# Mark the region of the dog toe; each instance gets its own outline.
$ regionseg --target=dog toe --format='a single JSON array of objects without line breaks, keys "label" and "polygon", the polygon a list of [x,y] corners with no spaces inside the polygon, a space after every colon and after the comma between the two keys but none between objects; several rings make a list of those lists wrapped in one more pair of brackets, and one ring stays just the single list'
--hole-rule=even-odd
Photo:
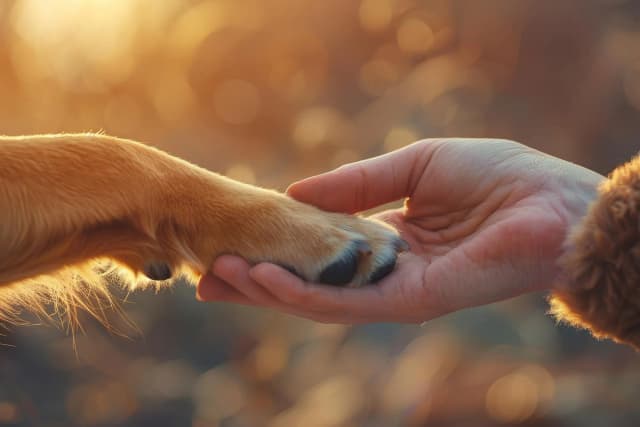
[{"label": "dog toe", "polygon": [[369,283],[375,283],[381,280],[390,274],[394,270],[396,263],[397,257],[394,252],[392,257],[386,260],[374,270],[369,279]]},{"label": "dog toe", "polygon": [[335,260],[326,267],[320,274],[318,280],[321,283],[337,286],[344,286],[351,282],[357,273],[360,257],[365,254],[371,254],[371,249],[368,243],[362,240],[356,240]]}]

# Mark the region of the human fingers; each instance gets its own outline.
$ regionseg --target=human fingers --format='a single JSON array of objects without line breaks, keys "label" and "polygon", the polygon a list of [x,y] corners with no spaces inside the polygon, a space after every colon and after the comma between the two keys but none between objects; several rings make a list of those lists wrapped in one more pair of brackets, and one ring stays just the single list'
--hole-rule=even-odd
[{"label": "human fingers", "polygon": [[231,302],[246,305],[259,305],[250,299],[245,295],[232,286],[227,283],[223,280],[215,276],[211,273],[207,273],[201,277],[196,288],[196,300],[203,302],[212,302],[216,301],[223,302]]},{"label": "human fingers", "polygon": [[222,255],[215,260],[210,271],[219,278],[226,284],[255,305],[273,307],[279,303],[264,287],[257,286],[249,275],[249,271],[251,266],[246,260],[238,256],[226,255]]},{"label": "human fingers", "polygon": [[223,277],[218,277],[211,273],[204,275],[198,283],[196,297],[199,301],[208,302],[230,302],[244,305],[257,306],[276,309],[285,313],[323,323],[339,323],[346,324],[361,323],[365,321],[349,314],[344,315],[332,313],[318,312],[293,306],[289,306],[269,295],[268,291],[248,276],[250,265],[242,258],[231,256],[223,256],[214,262],[213,271]]},{"label": "human fingers", "polygon": [[381,156],[345,165],[326,173],[304,179],[293,184],[287,189],[287,193],[297,200],[314,205],[324,210],[351,213],[355,213],[375,207],[379,205],[410,196],[434,151],[441,142],[438,140],[425,140]]},{"label": "human fingers", "polygon": [[[357,316],[347,311],[336,312],[330,307],[323,308],[319,305],[315,308],[302,306],[282,299],[272,293],[269,287],[262,286],[253,279],[249,263],[240,257],[230,256],[221,256],[213,263],[212,270],[215,274],[250,300],[256,305],[274,308],[283,311],[308,318],[319,319],[326,321],[332,320],[351,323],[357,320]],[[275,277],[270,277],[266,280],[293,279],[305,283],[296,276],[273,264],[265,264],[275,268],[276,273],[286,273]]]},{"label": "human fingers", "polygon": [[281,307],[293,308],[306,314],[313,313],[327,317],[332,321],[343,323],[346,318],[351,323],[364,323],[388,321],[417,322],[416,313],[404,311],[397,303],[398,290],[394,288],[392,275],[375,285],[358,288],[341,288],[325,285],[308,283],[276,265],[267,263],[262,263],[252,268],[249,272],[250,277],[258,284],[267,289],[279,302]]}]

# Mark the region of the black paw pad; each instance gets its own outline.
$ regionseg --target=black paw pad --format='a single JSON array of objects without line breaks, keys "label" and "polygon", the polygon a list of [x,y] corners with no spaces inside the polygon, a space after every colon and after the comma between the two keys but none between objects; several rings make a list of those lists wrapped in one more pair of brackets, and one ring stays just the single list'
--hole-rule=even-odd
[{"label": "black paw pad", "polygon": [[394,257],[390,260],[389,260],[382,265],[377,268],[373,273],[370,278],[370,283],[375,283],[381,280],[390,274],[394,270],[396,262],[396,257]]},{"label": "black paw pad", "polygon": [[347,284],[352,281],[357,271],[359,258],[359,254],[361,245],[361,241],[356,241],[351,247],[342,254],[339,258],[324,269],[321,273],[318,279],[320,283],[337,286],[342,286]]},{"label": "black paw pad", "polygon": [[146,276],[151,280],[160,281],[169,279],[172,275],[171,269],[167,263],[158,261],[152,261],[146,263],[143,271]]}]

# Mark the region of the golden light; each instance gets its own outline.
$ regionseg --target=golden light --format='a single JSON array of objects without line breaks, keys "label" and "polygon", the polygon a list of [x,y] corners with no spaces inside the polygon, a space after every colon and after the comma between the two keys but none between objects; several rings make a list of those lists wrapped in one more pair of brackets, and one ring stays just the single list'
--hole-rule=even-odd
[{"label": "golden light", "polygon": [[256,376],[259,380],[264,381],[270,380],[284,369],[288,360],[288,352],[287,343],[279,337],[273,336],[266,336],[261,342],[254,353]]},{"label": "golden light", "polygon": [[214,90],[213,102],[215,110],[219,117],[229,124],[247,124],[253,121],[256,117],[261,107],[261,102],[260,95],[256,87],[251,83],[243,80],[234,79],[221,82]]},{"label": "golden light", "polygon": [[420,19],[414,18],[407,18],[402,22],[397,31],[397,42],[399,47],[404,51],[411,54],[424,53],[430,49],[434,40],[434,33],[430,26],[427,23]]},{"label": "golden light", "polygon": [[293,131],[293,139],[301,148],[312,148],[329,141],[337,138],[345,121],[336,110],[324,107],[316,107],[305,110],[301,113],[296,121]]},{"label": "golden light", "polygon": [[400,148],[417,141],[419,137],[417,132],[412,129],[404,127],[396,127],[392,129],[387,135],[384,142],[384,147],[385,151],[393,151]]},{"label": "golden light", "polygon": [[234,1],[227,3],[230,8],[230,12],[229,17],[230,25],[241,30],[248,31],[255,31],[259,30],[264,26],[266,18],[265,13],[266,9],[263,5],[263,0],[245,0],[243,1]]},{"label": "golden light", "polygon": [[397,68],[393,63],[382,59],[374,59],[364,64],[360,70],[358,83],[361,89],[366,93],[373,96],[380,96],[391,86],[398,81],[399,75]]},{"label": "golden light", "polygon": [[196,49],[205,39],[211,33],[224,27],[228,15],[228,11],[224,2],[214,1],[205,1],[192,6],[182,13],[169,32],[169,39],[168,48],[173,56],[179,58],[188,59],[192,57]]},{"label": "golden light", "polygon": [[263,59],[269,66],[269,70],[259,70],[265,73],[270,87],[293,102],[308,102],[321,93],[327,78],[329,58],[326,42],[315,33],[298,28],[285,29],[277,36],[268,40],[260,56],[264,55]]},{"label": "golden light", "polygon": [[[581,10],[534,3],[526,10],[506,3],[492,8],[470,1],[461,8],[455,0],[370,0],[317,2],[248,0],[0,0],[0,133],[15,134],[97,131],[146,142],[241,182],[283,188],[293,180],[403,147],[429,135],[516,137],[602,166],[616,161],[589,157],[589,151],[600,152],[593,142],[613,128],[620,141],[633,133],[633,114],[616,115],[622,101],[640,111],[640,31],[616,26],[629,20],[605,19],[603,28]],[[0,425],[23,423],[31,416],[24,403],[33,398],[45,423],[66,409],[61,425],[113,425],[142,417],[159,408],[195,427],[219,427],[226,424],[277,427],[348,427],[359,425],[493,424],[510,426],[584,417],[602,407],[603,380],[633,384],[634,373],[592,374],[591,364],[570,363],[576,358],[544,341],[536,351],[550,350],[549,369],[526,361],[532,359],[515,344],[498,353],[487,349],[503,331],[486,328],[469,343],[456,321],[440,320],[422,329],[393,326],[353,328],[345,325],[320,324],[221,303],[181,313],[193,298],[192,290],[178,288],[173,295],[137,295],[144,303],[124,307],[146,338],[154,355],[116,339],[111,351],[95,344],[102,334],[93,332],[81,340],[79,361],[70,342],[26,334],[50,350],[49,364],[56,376],[65,371],[73,380],[50,386],[45,395],[26,389],[23,397],[9,394],[0,398]],[[623,410],[634,406],[626,385],[613,404]],[[44,371],[31,372],[19,357],[14,361],[31,380]],[[469,314],[469,319],[505,314],[491,309]],[[558,86],[580,96],[559,99]],[[565,17],[580,24],[568,35]],[[562,108],[564,100],[579,108]],[[533,328],[546,327],[544,317]]]},{"label": "golden light", "polygon": [[394,0],[362,0],[359,10],[359,18],[362,28],[369,31],[381,31],[387,28],[392,19],[394,10]]},{"label": "golden light", "polygon": [[310,389],[301,397],[298,404],[278,415],[269,423],[269,427],[289,427],[302,426],[327,427],[338,427],[346,425],[363,407],[365,403],[364,397],[365,393],[361,383],[353,377],[344,375],[337,375],[321,382]]},{"label": "golden light", "polygon": [[228,178],[243,182],[249,184],[256,184],[256,177],[252,167],[246,164],[238,163],[232,165],[226,170],[225,174]]},{"label": "golden light", "polygon": [[186,72],[180,67],[167,67],[163,69],[151,74],[146,83],[147,92],[159,117],[165,121],[170,123],[174,123],[187,117],[196,102],[196,98],[192,88],[187,79]]},{"label": "golden light", "polygon": [[403,411],[415,404],[423,401],[429,390],[437,386],[449,376],[458,363],[460,356],[460,344],[451,336],[444,333],[433,333],[415,339],[397,359],[392,369],[391,374],[382,390],[382,405],[385,410],[391,412]]},{"label": "golden light", "polygon": [[52,76],[62,84],[74,88],[78,86],[94,91],[104,90],[105,85],[121,82],[129,76],[135,64],[134,55],[134,40],[139,2],[126,0],[68,0],[54,3],[35,0],[25,0],[16,4],[12,11],[11,21],[13,29],[24,44],[16,44],[17,51],[13,56],[14,67],[31,75],[40,73],[42,77]]},{"label": "golden light", "polygon": [[486,393],[486,406],[488,414],[494,419],[503,423],[518,423],[526,420],[531,417],[534,413],[538,403],[538,391],[534,382],[527,376],[519,373],[515,373],[503,377],[494,382]]},{"label": "golden light", "polygon": [[552,400],[555,387],[553,378],[544,368],[534,365],[528,365],[512,373],[497,379],[488,389],[485,400],[487,413],[494,419],[502,423],[520,423],[530,418]]},{"label": "golden light", "polygon": [[350,376],[343,375],[330,378],[310,389],[303,398],[304,404],[314,408],[313,412],[319,417],[324,420],[326,425],[341,425],[358,412],[364,402],[363,398],[364,392],[360,383]]},{"label": "golden light", "polygon": [[342,165],[350,163],[355,162],[360,159],[359,155],[355,150],[347,148],[341,148],[343,149],[338,149],[331,159],[331,166],[336,168]]},{"label": "golden light", "polygon": [[246,403],[248,393],[244,385],[231,369],[224,366],[220,366],[212,369],[201,375],[196,382],[193,389],[193,398],[195,406],[195,412],[201,419],[209,421],[217,421],[235,414],[241,410]]},{"label": "golden light", "polygon": [[104,108],[103,119],[105,130],[110,133],[126,135],[132,135],[140,124],[142,119],[142,109],[137,99],[124,93],[123,95],[112,97]]}]

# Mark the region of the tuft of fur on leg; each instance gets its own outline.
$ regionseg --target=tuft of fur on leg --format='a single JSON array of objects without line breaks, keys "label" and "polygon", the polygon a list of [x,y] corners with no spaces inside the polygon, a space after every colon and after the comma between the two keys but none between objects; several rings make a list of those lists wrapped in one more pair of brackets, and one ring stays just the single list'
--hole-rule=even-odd
[{"label": "tuft of fur on leg", "polygon": [[60,321],[62,327],[74,335],[81,328],[78,319],[80,310],[88,312],[107,328],[111,329],[105,310],[114,310],[122,314],[119,306],[108,289],[108,279],[112,270],[106,268],[102,263],[96,261],[82,265],[77,265],[61,269],[53,273],[23,280],[4,287],[0,301],[0,320],[13,324],[23,324],[21,318],[23,307],[46,321]]},{"label": "tuft of fur on leg", "polygon": [[[106,311],[120,308],[109,291],[110,284],[115,281],[129,289],[166,285],[172,281],[151,281],[142,275],[144,264],[151,260],[166,262],[170,267],[173,279],[181,275],[192,279],[206,270],[208,259],[195,256],[190,239],[196,233],[182,228],[192,209],[202,208],[193,206],[193,200],[199,197],[198,191],[217,192],[219,187],[202,185],[212,174],[143,144],[95,134],[75,134],[71,135],[43,135],[27,137],[0,137],[0,319],[8,323],[19,323],[23,308],[34,312],[44,319],[60,318],[65,326],[73,332],[80,326],[77,321],[79,311],[87,311],[108,327]],[[167,199],[182,197],[176,201]]]},{"label": "tuft of fur on leg", "polygon": [[[189,281],[194,282],[193,273],[188,269],[177,272],[171,279],[164,281],[154,281],[134,272],[110,259],[105,258],[88,261],[84,263],[63,268],[52,273],[26,279],[3,287],[0,291],[0,322],[17,325],[25,324],[22,318],[23,311],[27,310],[48,323],[59,323],[63,329],[73,335],[82,330],[82,326],[79,321],[80,313],[85,312],[92,316],[111,332],[120,335],[126,336],[130,330],[136,330],[135,325],[130,322],[110,288],[121,287],[127,291],[149,289],[157,291],[172,284],[175,280],[182,277]],[[124,320],[125,331],[117,329],[109,322],[110,313],[117,315]]]},{"label": "tuft of fur on leg", "polygon": [[[44,268],[45,273],[20,279],[0,287],[0,320],[12,324],[20,324],[22,311],[24,307],[46,321],[60,321],[63,328],[74,334],[82,328],[78,320],[80,311],[86,311],[112,332],[122,334],[114,329],[108,320],[108,312],[114,312],[122,317],[127,325],[132,327],[109,288],[119,286],[127,290],[152,289],[158,290],[171,285],[177,278],[183,278],[192,283],[196,282],[204,268],[204,262],[197,257],[171,224],[136,226],[119,223],[80,230],[68,238],[27,255],[24,262],[15,269],[23,273],[49,265],[56,266],[50,271]],[[140,266],[154,255],[167,261],[173,274],[168,280],[151,280],[144,275]]]},{"label": "tuft of fur on leg", "polygon": [[561,260],[561,264],[568,278],[567,286],[555,291],[550,298],[551,312],[559,321],[590,330],[596,338],[610,338],[617,342],[629,344],[640,351],[640,155],[628,163],[616,169],[599,189],[599,197],[592,205],[587,214],[571,233],[568,239],[566,252]]}]

